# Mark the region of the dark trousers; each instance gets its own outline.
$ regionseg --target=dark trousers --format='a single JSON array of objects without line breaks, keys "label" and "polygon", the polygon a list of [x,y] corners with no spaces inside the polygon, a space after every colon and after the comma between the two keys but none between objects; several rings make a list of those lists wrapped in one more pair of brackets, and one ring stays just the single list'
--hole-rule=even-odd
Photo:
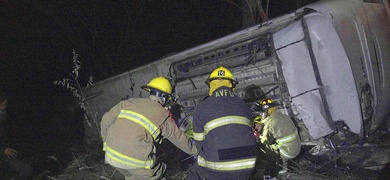
[{"label": "dark trousers", "polygon": [[27,163],[16,158],[9,158],[5,156],[4,155],[1,159],[1,160],[9,171],[13,171],[17,174],[15,178],[14,176],[14,179],[19,180],[24,180],[28,179],[31,172],[32,172],[32,168],[30,164]]},{"label": "dark trousers", "polygon": [[254,171],[251,179],[255,180],[259,179],[263,179],[264,176],[268,176],[275,177],[278,175],[279,171],[283,169],[283,161],[278,153],[277,153],[273,151],[265,145],[259,143],[258,146],[260,150],[258,154],[258,156],[256,160],[255,171]]}]

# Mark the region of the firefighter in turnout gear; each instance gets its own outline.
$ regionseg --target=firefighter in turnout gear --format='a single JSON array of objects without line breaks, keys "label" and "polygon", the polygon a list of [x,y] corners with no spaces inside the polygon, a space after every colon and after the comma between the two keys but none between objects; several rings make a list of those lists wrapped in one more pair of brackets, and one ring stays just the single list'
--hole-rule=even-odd
[{"label": "firefighter in turnout gear", "polygon": [[277,107],[278,103],[269,98],[265,98],[259,102],[257,102],[253,105],[251,109],[256,112],[259,112],[259,116],[255,118],[254,123],[255,129],[259,137],[259,147],[261,148],[260,157],[257,159],[260,161],[266,161],[266,168],[264,174],[269,176],[274,177],[278,175],[278,173],[285,173],[287,170],[287,160],[294,158],[300,153],[301,143],[296,126],[295,125],[290,117],[277,111]]},{"label": "firefighter in turnout gear", "polygon": [[210,180],[216,179],[227,180],[249,179],[251,174],[254,169],[257,154],[256,139],[252,133],[252,119],[250,107],[245,104],[243,100],[233,93],[233,89],[237,83],[234,79],[232,73],[222,66],[212,72],[206,82],[209,86],[209,96],[196,106],[193,119],[193,135],[196,146],[199,152],[196,163],[189,170],[189,180],[207,179]]},{"label": "firefighter in turnout gear", "polygon": [[169,102],[171,98],[172,88],[170,81],[164,77],[156,77],[149,82],[146,86],[141,87],[150,93],[149,98],[132,98],[120,102],[103,115],[101,123],[101,134],[104,142],[103,149],[105,152],[105,161],[124,175],[126,180],[131,179],[164,179],[164,173],[166,169],[166,164],[162,162],[156,162],[156,149],[155,145],[161,142],[162,138],[166,138],[185,153],[195,155],[197,154],[197,150],[190,139],[179,129],[169,115],[169,112],[166,106]]}]

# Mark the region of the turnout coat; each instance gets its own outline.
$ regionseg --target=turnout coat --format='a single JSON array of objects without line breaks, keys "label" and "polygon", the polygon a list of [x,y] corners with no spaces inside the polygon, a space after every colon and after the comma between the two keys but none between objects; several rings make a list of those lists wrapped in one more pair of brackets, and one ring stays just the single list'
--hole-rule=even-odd
[{"label": "turnout coat", "polygon": [[115,167],[126,169],[135,169],[142,168],[151,169],[155,164],[155,143],[160,141],[162,138],[166,138],[176,146],[186,153],[189,154],[196,154],[196,148],[192,144],[191,140],[181,131],[178,128],[169,115],[169,111],[155,100],[148,98],[133,98],[120,102],[103,115],[101,123],[101,134],[104,142],[103,149],[105,152],[105,158],[106,162]]}]

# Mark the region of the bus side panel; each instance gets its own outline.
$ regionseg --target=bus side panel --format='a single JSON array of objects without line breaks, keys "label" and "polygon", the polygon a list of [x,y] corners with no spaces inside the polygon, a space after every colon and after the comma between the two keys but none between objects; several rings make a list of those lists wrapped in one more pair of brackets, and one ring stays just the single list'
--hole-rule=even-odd
[{"label": "bus side panel", "polygon": [[309,52],[306,44],[304,41],[304,33],[301,25],[301,21],[299,21],[281,30],[273,35],[275,44],[275,47],[278,57],[281,61],[282,69],[290,95],[298,111],[297,118],[303,120],[311,136],[315,139],[317,139],[333,132],[332,128],[327,119],[318,89],[320,88],[317,83]]},{"label": "bus side panel", "polygon": [[310,36],[311,46],[323,86],[323,89],[331,116],[333,121],[344,121],[346,125],[350,128],[350,131],[359,134],[361,133],[362,123],[362,119],[359,98],[356,88],[356,86],[350,63],[343,46],[336,31],[330,21],[319,13],[314,13],[307,16],[305,20]]}]

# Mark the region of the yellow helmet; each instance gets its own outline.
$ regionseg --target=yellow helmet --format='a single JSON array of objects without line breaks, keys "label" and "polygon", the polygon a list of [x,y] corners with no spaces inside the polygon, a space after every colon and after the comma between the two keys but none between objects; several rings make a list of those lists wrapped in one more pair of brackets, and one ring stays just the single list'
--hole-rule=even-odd
[{"label": "yellow helmet", "polygon": [[141,88],[150,92],[152,88],[153,89],[158,90],[164,93],[171,95],[172,91],[172,86],[170,82],[167,78],[163,77],[159,76],[161,77],[156,77],[151,80],[147,85],[141,87]]},{"label": "yellow helmet", "polygon": [[270,108],[278,106],[279,104],[272,99],[270,98],[266,98],[259,101],[260,102],[255,102],[252,107],[251,109],[254,111],[260,111],[264,112],[268,110]]},{"label": "yellow helmet", "polygon": [[258,116],[254,118],[254,123],[262,124],[261,123],[262,117],[260,116]]},{"label": "yellow helmet", "polygon": [[237,83],[236,79],[235,81],[233,75],[230,70],[222,66],[221,66],[213,70],[213,71],[210,75],[208,79],[206,80],[206,84],[208,84],[209,85],[212,80],[221,79],[226,79],[231,81],[233,88],[234,88]]}]

